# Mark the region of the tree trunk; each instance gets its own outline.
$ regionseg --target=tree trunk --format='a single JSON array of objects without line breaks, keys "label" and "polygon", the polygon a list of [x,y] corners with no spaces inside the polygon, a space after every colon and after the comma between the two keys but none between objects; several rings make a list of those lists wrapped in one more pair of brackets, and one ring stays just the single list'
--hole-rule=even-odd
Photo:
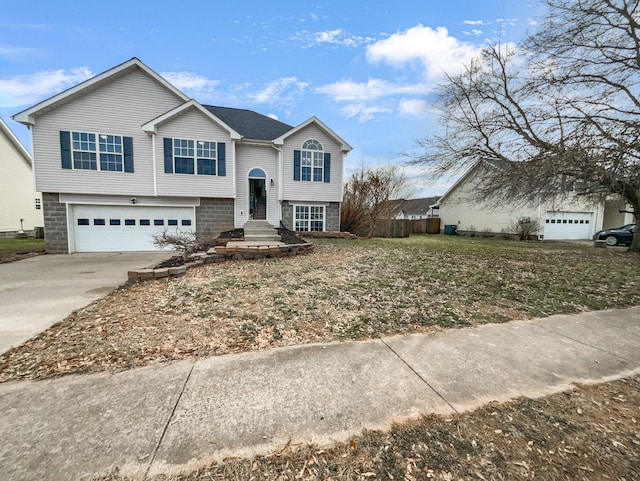
[{"label": "tree trunk", "polygon": [[634,205],[635,218],[636,222],[635,231],[629,250],[633,252],[640,253],[640,205]]}]

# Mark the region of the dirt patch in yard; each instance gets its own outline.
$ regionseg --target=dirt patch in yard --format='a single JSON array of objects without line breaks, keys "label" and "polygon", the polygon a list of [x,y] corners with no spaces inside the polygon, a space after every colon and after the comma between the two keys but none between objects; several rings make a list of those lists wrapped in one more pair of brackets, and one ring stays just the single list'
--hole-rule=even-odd
[{"label": "dirt patch in yard", "polygon": [[[259,456],[249,459],[231,458],[187,474],[155,477],[151,481],[257,480],[432,480],[448,481],[471,480],[500,480],[517,481],[532,480],[640,480],[640,377],[636,377],[592,386],[577,386],[570,391],[534,400],[523,398],[500,405],[492,404],[471,412],[446,417],[431,415],[418,420],[396,425],[388,432],[370,431],[349,440],[324,449],[313,446],[290,446],[266,456]],[[126,481],[125,477],[114,473],[99,479],[103,481]]]},{"label": "dirt patch in yard", "polygon": [[182,278],[154,280],[124,287],[78,311],[26,343],[0,356],[0,382],[25,379],[43,379],[66,374],[128,369],[167,361],[203,358],[216,355],[308,343],[368,338],[401,333],[430,332],[453,327],[467,327],[485,323],[640,304],[640,256],[568,245],[528,244],[504,241],[453,239],[436,236],[394,240],[348,241],[314,241],[316,251],[307,256],[205,265],[191,270]]}]

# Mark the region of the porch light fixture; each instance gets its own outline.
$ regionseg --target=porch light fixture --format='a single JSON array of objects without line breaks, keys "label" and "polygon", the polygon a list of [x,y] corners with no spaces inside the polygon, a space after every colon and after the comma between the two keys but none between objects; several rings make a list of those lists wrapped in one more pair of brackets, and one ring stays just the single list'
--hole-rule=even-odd
[{"label": "porch light fixture", "polygon": [[274,180],[272,179],[270,179],[270,184],[273,188],[274,184]]}]

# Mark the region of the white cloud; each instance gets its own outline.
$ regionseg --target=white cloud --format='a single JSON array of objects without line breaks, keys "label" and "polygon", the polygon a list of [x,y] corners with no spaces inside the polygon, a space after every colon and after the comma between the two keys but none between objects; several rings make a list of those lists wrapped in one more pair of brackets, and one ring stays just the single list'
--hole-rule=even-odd
[{"label": "white cloud", "polygon": [[316,32],[311,32],[304,30],[294,33],[290,39],[295,41],[304,43],[303,48],[309,48],[324,44],[348,47],[353,48],[371,43],[376,40],[372,37],[366,37],[355,35],[350,35],[341,29],[328,30]]},{"label": "white cloud", "polygon": [[364,103],[352,103],[345,106],[340,109],[343,115],[347,118],[352,118],[357,117],[359,122],[364,122],[372,119],[378,114],[391,113],[392,109],[381,106],[369,106]]},{"label": "white cloud", "polygon": [[426,78],[434,80],[441,76],[443,72],[456,73],[471,59],[479,55],[481,47],[461,41],[454,37],[450,36],[448,31],[444,26],[433,29],[420,24],[405,31],[393,34],[387,38],[376,42],[367,48],[367,59],[372,63],[384,62],[396,66],[401,66],[407,63],[418,61],[423,65]]},{"label": "white cloud", "polygon": [[296,77],[285,77],[273,81],[260,91],[254,94],[248,96],[257,103],[289,102],[295,97],[305,92],[309,86],[308,82],[301,81]]},{"label": "white cloud", "polygon": [[49,97],[90,78],[95,75],[87,66],[73,69],[64,69],[36,72],[32,74],[23,75],[19,75],[7,78],[0,78],[0,107],[17,107],[32,104]]},{"label": "white cloud", "polygon": [[424,84],[396,84],[380,79],[369,79],[366,83],[356,82],[349,80],[344,80],[318,87],[315,91],[326,95],[337,101],[359,101],[372,100],[387,96],[402,94],[424,94],[430,91],[432,88]]},{"label": "white cloud", "polygon": [[337,29],[333,30],[321,32],[317,32],[315,35],[317,43],[324,43],[322,42],[331,43],[338,43],[338,40],[342,33],[342,29]]},{"label": "white cloud", "polygon": [[38,48],[9,46],[5,45],[0,45],[0,56],[13,62],[18,62],[26,60],[43,56],[45,52],[43,49]]},{"label": "white cloud", "polygon": [[219,81],[210,79],[195,73],[184,71],[180,72],[163,72],[159,74],[173,85],[180,90],[196,93],[209,92],[219,85]]},{"label": "white cloud", "polygon": [[279,120],[279,119],[277,115],[273,113],[270,113],[266,115],[268,117],[275,120]]},{"label": "white cloud", "polygon": [[484,25],[484,22],[481,20],[466,20],[462,22],[462,23],[466,25]]},{"label": "white cloud", "polygon": [[410,99],[408,100],[401,100],[398,105],[398,109],[401,114],[408,115],[417,115],[415,116],[425,115],[428,111],[428,105],[425,100],[417,99]]}]

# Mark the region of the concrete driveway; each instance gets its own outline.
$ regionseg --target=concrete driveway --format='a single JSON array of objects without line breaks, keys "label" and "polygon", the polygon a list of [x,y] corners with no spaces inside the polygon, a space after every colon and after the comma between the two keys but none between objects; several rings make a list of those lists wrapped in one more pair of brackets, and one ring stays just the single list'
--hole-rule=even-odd
[{"label": "concrete driveway", "polygon": [[127,281],[127,270],[146,267],[170,257],[171,252],[160,252],[89,253],[62,255],[44,255],[6,264],[0,264],[0,354],[22,343],[61,320],[74,310],[85,306],[91,302],[104,296]]}]

